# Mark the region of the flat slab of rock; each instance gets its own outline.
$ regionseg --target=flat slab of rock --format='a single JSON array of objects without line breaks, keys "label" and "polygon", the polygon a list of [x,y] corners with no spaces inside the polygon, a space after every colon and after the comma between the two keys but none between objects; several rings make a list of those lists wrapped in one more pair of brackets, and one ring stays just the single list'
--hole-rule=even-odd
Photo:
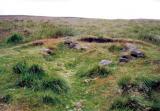
[{"label": "flat slab of rock", "polygon": [[121,57],[120,55],[119,62],[121,63],[125,63],[129,62],[132,58],[128,55],[122,55]]},{"label": "flat slab of rock", "polygon": [[73,48],[78,44],[75,42],[70,40],[66,40],[65,42],[64,40],[64,44],[68,46],[69,48]]},{"label": "flat slab of rock", "polygon": [[143,52],[139,50],[132,50],[131,52],[131,56],[135,57],[136,58],[144,58],[145,56],[144,52]]},{"label": "flat slab of rock", "polygon": [[64,41],[64,44],[67,45],[68,48],[80,50],[84,50],[88,49],[88,47],[80,45],[80,44],[75,41],[68,39]]},{"label": "flat slab of rock", "polygon": [[144,58],[145,57],[145,53],[139,50],[135,44],[130,43],[126,43],[124,46],[123,50],[121,50],[127,53],[125,55],[125,53],[120,56],[119,61],[121,63],[126,63],[130,61],[131,60],[137,59],[140,58]]},{"label": "flat slab of rock", "polygon": [[112,61],[108,60],[102,60],[98,63],[101,65],[108,65],[112,63]]}]

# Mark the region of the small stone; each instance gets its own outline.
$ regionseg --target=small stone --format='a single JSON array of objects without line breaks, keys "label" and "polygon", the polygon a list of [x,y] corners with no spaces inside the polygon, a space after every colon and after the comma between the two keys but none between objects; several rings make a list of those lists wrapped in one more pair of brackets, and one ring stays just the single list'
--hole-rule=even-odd
[{"label": "small stone", "polygon": [[81,46],[79,44],[75,44],[74,49],[81,50]]},{"label": "small stone", "polygon": [[108,65],[112,63],[112,61],[108,60],[102,60],[98,63],[101,65]]},{"label": "small stone", "polygon": [[84,83],[90,83],[98,79],[96,78],[92,79],[86,79],[85,78]]},{"label": "small stone", "polygon": [[83,100],[79,100],[81,101],[76,102],[74,106],[75,106],[75,110],[78,111],[82,111],[83,105]]},{"label": "small stone", "polygon": [[43,52],[46,54],[50,55],[54,54],[53,50],[46,48],[42,50],[44,51]]},{"label": "small stone", "polygon": [[68,39],[64,41],[64,44],[68,46],[70,48],[75,48],[77,44],[77,43],[69,39]]},{"label": "small stone", "polygon": [[64,43],[68,48],[80,50],[86,50],[87,48],[88,47],[82,46],[78,43],[72,40],[68,39],[64,41]]}]

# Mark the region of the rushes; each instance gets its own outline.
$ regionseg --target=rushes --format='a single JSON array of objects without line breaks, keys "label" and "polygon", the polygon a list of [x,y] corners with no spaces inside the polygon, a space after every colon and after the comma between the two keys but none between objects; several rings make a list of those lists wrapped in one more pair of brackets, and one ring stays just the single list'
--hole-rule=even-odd
[{"label": "rushes", "polygon": [[21,62],[19,62],[13,66],[13,71],[14,73],[19,74],[19,78],[18,79],[16,82],[16,86],[20,87],[33,88],[31,89],[42,90],[51,90],[55,93],[60,94],[60,93],[64,93],[68,92],[69,88],[69,87],[65,80],[64,80],[60,78],[50,77],[46,74],[44,68],[37,64],[34,64],[29,67],[28,68],[28,64],[24,61]]}]

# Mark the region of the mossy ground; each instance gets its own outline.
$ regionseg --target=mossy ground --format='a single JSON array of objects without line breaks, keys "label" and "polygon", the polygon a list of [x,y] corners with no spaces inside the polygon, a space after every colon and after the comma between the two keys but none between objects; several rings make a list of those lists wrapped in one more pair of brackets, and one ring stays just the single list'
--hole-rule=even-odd
[{"label": "mossy ground", "polygon": [[[109,111],[112,104],[115,99],[120,96],[119,91],[118,93],[119,88],[117,83],[120,78],[124,76],[130,76],[134,81],[137,77],[146,76],[160,76],[160,65],[156,64],[152,64],[152,60],[160,60],[159,46],[155,45],[150,45],[136,44],[140,50],[144,51],[146,58],[142,58],[134,60],[124,64],[119,64],[120,51],[116,52],[116,53],[109,51],[109,48],[114,45],[124,45],[120,43],[85,43],[78,41],[79,44],[87,46],[89,48],[85,51],[67,48],[63,43],[64,37],[59,38],[55,39],[56,45],[53,39],[53,43],[45,44],[41,46],[32,46],[28,45],[28,41],[32,41],[37,40],[44,38],[50,38],[52,33],[47,30],[53,31],[55,27],[53,23],[49,21],[45,24],[35,21],[30,20],[18,21],[11,21],[1,20],[1,28],[11,30],[4,34],[6,35],[13,33],[12,24],[16,25],[16,31],[19,31],[20,27],[26,28],[30,27],[35,28],[30,36],[27,36],[26,34],[25,43],[21,44],[12,45],[4,43],[4,37],[2,37],[2,41],[0,45],[0,96],[6,95],[10,95],[10,99],[9,103],[5,103],[8,110],[12,110],[33,111],[73,111],[77,109],[76,103],[80,101],[82,105],[81,109],[84,111]],[[51,90],[34,90],[30,88],[22,87],[16,87],[16,82],[18,78],[18,75],[14,74],[12,68],[16,63],[25,60],[29,65],[36,64],[40,65],[48,76],[46,77],[60,78],[66,81],[66,83],[69,87],[68,91],[64,93],[58,94]],[[56,24],[61,25],[66,27],[66,24],[77,30],[75,31],[75,36],[69,37],[76,40],[82,37],[91,35],[95,36],[101,34],[105,37],[106,36],[116,35],[122,38],[122,35],[129,38],[133,39],[133,35],[137,33],[137,28],[135,32],[131,30],[135,27],[140,27],[141,22],[135,22],[135,24],[131,21],[118,21],[93,20],[92,22],[86,21],[82,19],[79,24],[78,20],[74,25],[74,21],[71,25],[69,20],[63,24],[64,20],[62,23],[57,22]],[[111,71],[111,74],[104,77],[97,77],[89,82],[85,82],[86,79],[93,79],[86,77],[80,77],[79,74],[83,74],[89,69],[99,64],[99,62],[104,59],[110,60],[113,62],[105,67]],[[43,55],[42,50],[48,47],[55,47],[55,54],[51,55]],[[158,30],[159,25],[155,26],[155,24],[149,26],[148,31],[152,27],[153,29],[152,34],[155,28],[156,35],[160,33]],[[160,97],[160,96],[157,92],[153,92],[153,96]],[[106,29],[108,32],[103,31],[101,27],[105,22],[104,30]],[[144,25],[148,26],[149,22],[145,21]],[[81,24],[88,22],[90,23],[86,25]],[[125,32],[124,30],[125,28],[129,29]],[[117,27],[121,25],[122,29]],[[34,30],[41,30],[40,32]],[[111,29],[114,33],[110,32]]]}]

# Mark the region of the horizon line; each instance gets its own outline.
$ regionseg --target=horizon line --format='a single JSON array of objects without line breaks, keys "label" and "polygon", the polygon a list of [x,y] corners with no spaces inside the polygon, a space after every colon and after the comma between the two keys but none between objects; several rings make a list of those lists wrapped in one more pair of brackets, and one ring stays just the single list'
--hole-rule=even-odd
[{"label": "horizon line", "polygon": [[88,17],[74,16],[53,16],[39,15],[31,15],[19,14],[21,15],[13,14],[5,14],[1,15],[0,13],[0,17],[9,16],[16,16],[14,17],[18,16],[31,17],[39,17],[54,18],[73,18],[88,19],[94,19],[109,20],[160,20],[160,19],[156,18],[104,18],[92,17]]}]

